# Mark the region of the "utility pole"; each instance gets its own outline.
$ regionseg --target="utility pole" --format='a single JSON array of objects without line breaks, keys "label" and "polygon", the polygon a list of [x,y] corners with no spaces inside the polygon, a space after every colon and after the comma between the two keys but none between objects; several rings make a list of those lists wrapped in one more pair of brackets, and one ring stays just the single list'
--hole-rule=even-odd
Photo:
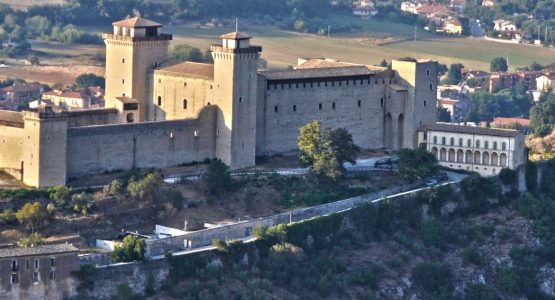
[{"label": "utility pole", "polygon": [[417,25],[415,25],[414,30],[414,42],[416,42],[417,38]]},{"label": "utility pole", "polygon": [[236,27],[235,25],[236,29],[235,31],[237,34],[238,30],[238,19],[237,17],[235,21],[236,25],[235,23]]},{"label": "utility pole", "polygon": [[547,44],[548,32],[548,26],[546,26],[545,31],[544,45],[545,44]]},{"label": "utility pole", "polygon": [[328,25],[328,29],[327,36],[329,40],[330,36],[331,25]]}]

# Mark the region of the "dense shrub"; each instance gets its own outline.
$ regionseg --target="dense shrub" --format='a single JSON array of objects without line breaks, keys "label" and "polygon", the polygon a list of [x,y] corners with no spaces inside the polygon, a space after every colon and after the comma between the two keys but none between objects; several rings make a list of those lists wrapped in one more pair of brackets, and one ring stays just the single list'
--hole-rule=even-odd
[{"label": "dense shrub", "polygon": [[465,299],[470,300],[495,300],[499,299],[495,290],[492,288],[484,284],[469,284],[465,290]]},{"label": "dense shrub", "polygon": [[4,209],[2,213],[0,215],[0,222],[1,220],[4,224],[9,225],[15,224],[17,221],[16,215],[13,211],[12,209]]},{"label": "dense shrub", "polygon": [[232,188],[234,182],[229,172],[229,168],[224,162],[219,159],[214,159],[209,164],[206,172],[203,177],[207,192],[211,194],[220,194]]},{"label": "dense shrub", "polygon": [[481,266],[484,264],[484,260],[481,255],[477,248],[474,246],[469,246],[462,251],[462,257],[464,266],[465,265],[473,264],[477,266]]},{"label": "dense shrub", "polygon": [[445,234],[443,228],[443,224],[435,218],[429,218],[422,221],[420,225],[420,231],[422,240],[425,246],[430,246],[440,248],[444,246]]},{"label": "dense shrub", "polygon": [[516,184],[517,176],[516,171],[507,168],[503,168],[500,172],[499,175],[499,177],[503,184],[508,185],[513,185],[515,182]]},{"label": "dense shrub", "polygon": [[144,260],[145,248],[146,247],[144,239],[137,237],[133,235],[127,235],[123,240],[121,244],[115,246],[114,251],[110,254],[110,258],[112,262],[124,262],[139,261]]},{"label": "dense shrub", "polygon": [[402,149],[399,153],[399,174],[408,180],[412,181],[419,180],[423,180],[427,178],[436,174],[438,170],[437,167],[437,161],[434,155],[428,152],[424,149],[417,148],[419,149]]},{"label": "dense shrub", "polygon": [[417,286],[429,295],[441,296],[448,295],[450,296],[453,286],[451,268],[446,264],[440,263],[419,263],[412,270],[412,278]]}]

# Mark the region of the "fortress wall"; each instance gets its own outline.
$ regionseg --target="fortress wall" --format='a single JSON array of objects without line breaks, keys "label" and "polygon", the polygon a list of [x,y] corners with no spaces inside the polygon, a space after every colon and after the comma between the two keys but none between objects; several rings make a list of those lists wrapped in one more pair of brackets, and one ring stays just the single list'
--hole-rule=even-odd
[{"label": "fortress wall", "polygon": [[117,123],[117,110],[112,108],[105,109],[93,109],[73,111],[68,111],[68,127],[82,127],[87,126],[102,125],[113,124]]},{"label": "fortress wall", "polygon": [[[328,81],[327,88],[322,81],[319,88],[315,82],[311,88],[309,82],[305,85],[287,84],[275,84],[271,82],[269,88],[266,80],[260,77],[259,94],[264,95],[259,100],[259,115],[265,118],[258,122],[258,137],[264,137],[258,141],[257,150],[257,155],[270,155],[276,153],[292,151],[297,148],[296,140],[299,132],[299,128],[312,121],[319,120],[323,122],[324,126],[334,128],[343,127],[349,130],[356,144],[365,149],[378,149],[384,147],[384,108],[382,104],[382,98],[385,106],[385,90],[387,82],[381,79],[372,78],[369,84],[366,78],[361,84],[360,80],[356,80],[356,86],[351,79],[348,84],[343,80],[340,86],[338,81]],[[322,103],[322,110],[318,105]],[[277,105],[278,112],[274,111]],[[360,107],[357,105],[360,99]],[[335,102],[335,109],[332,107]]]},{"label": "fortress wall", "polygon": [[[216,87],[213,81],[203,77],[190,75],[190,76],[169,73],[161,71],[156,71],[150,76],[152,89],[150,89],[149,102],[150,108],[147,114],[149,120],[157,121],[190,118],[195,117],[208,103],[215,104],[214,93]],[[162,105],[158,107],[157,103],[159,95],[162,100]],[[187,102],[187,108],[185,109],[183,103],[186,98]]]},{"label": "fortress wall", "polygon": [[112,125],[72,128],[68,129],[67,164],[67,177],[75,177],[117,170],[129,170],[133,168],[149,168],[173,166],[194,161],[200,161],[208,157],[214,157],[215,137],[215,124],[218,111],[216,106],[203,110],[197,119]]},{"label": "fortress wall", "polygon": [[13,176],[16,178],[21,179],[21,162],[24,156],[23,147],[25,143],[26,133],[24,128],[5,126],[0,125],[0,169]]}]

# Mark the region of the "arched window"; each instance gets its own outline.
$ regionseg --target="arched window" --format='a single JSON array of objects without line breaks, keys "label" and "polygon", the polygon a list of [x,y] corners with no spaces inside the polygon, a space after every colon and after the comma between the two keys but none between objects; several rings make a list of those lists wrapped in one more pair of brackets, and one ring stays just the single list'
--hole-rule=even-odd
[{"label": "arched window", "polygon": [[472,141],[473,140],[469,139],[467,141],[467,147],[472,147]]},{"label": "arched window", "polygon": [[129,113],[126,115],[126,119],[127,123],[133,123],[134,121],[134,113]]},{"label": "arched window", "polygon": [[452,137],[450,140],[450,145],[453,146],[454,146],[455,142],[455,139]]},{"label": "arched window", "polygon": [[463,139],[461,138],[459,138],[459,147],[463,147]]},{"label": "arched window", "polygon": [[505,151],[506,149],[506,144],[504,141],[502,144],[502,150]]},{"label": "arched window", "polygon": [[437,136],[434,136],[433,139],[433,143],[436,144],[437,144]]},{"label": "arched window", "polygon": [[487,141],[485,141],[484,146],[485,149],[488,149],[489,147],[489,142]]},{"label": "arched window", "polygon": [[476,148],[480,148],[480,141],[478,140],[476,140]]},{"label": "arched window", "polygon": [[497,142],[493,142],[493,150],[497,150]]},{"label": "arched window", "polygon": [[442,137],[442,145],[445,145],[446,143],[446,138],[444,137]]},{"label": "arched window", "polygon": [[183,102],[183,109],[187,109],[188,107],[188,103],[187,99],[184,99]]}]

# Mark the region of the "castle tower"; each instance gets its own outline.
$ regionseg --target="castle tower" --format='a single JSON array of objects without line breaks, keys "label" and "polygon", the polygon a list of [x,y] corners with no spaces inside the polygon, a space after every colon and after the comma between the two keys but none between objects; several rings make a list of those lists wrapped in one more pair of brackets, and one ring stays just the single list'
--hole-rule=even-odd
[{"label": "castle tower", "polygon": [[[172,35],[168,34],[162,34],[160,29],[162,25],[140,17],[133,18],[113,23],[113,33],[106,33],[102,35],[106,45],[106,108],[116,108],[120,105],[118,97],[123,97],[136,100],[138,104],[138,116],[132,120],[140,122],[145,121],[147,100],[148,95],[147,90],[148,86],[147,81],[148,72],[167,60],[168,48]],[[124,123],[128,118],[122,115],[119,119]]]},{"label": "castle tower", "polygon": [[216,86],[215,101],[221,110],[217,121],[216,144],[216,156],[221,159],[233,169],[242,168],[255,165],[256,109],[257,79],[257,67],[262,47],[258,46],[251,46],[250,41],[251,37],[242,33],[234,32],[221,36],[223,44],[211,46],[214,63],[214,82]]}]

